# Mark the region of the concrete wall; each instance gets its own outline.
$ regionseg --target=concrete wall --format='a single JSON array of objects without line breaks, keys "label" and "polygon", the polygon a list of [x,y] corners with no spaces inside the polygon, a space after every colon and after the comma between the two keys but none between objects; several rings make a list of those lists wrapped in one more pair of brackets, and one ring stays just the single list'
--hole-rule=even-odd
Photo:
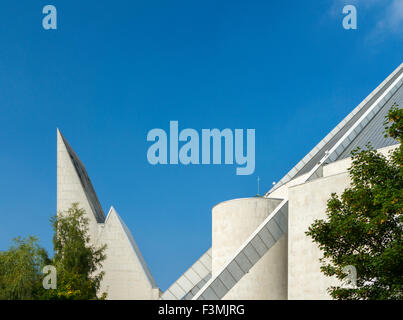
[{"label": "concrete wall", "polygon": [[86,196],[79,178],[68,153],[60,133],[58,130],[57,139],[57,210],[58,214],[66,211],[71,207],[72,203],[79,202],[79,207],[85,209],[87,214],[86,216],[89,220],[89,233],[92,239],[97,240],[99,233],[99,227],[88,200]]},{"label": "concrete wall", "polygon": [[107,292],[107,299],[158,299],[161,293],[154,280],[130,232],[113,208],[104,223],[98,223],[91,205],[89,201],[97,201],[93,192],[94,199],[89,200],[86,194],[75,167],[74,166],[60,132],[58,130],[57,141],[57,209],[59,214],[66,211],[71,207],[72,203],[78,202],[80,208],[85,209],[87,218],[89,219],[89,234],[93,245],[99,247],[105,244],[107,245],[106,254],[107,257],[103,264],[104,278],[101,284],[100,293]]},{"label": "concrete wall", "polygon": [[[347,170],[351,165],[351,158],[346,158],[323,166],[323,177],[301,184],[294,180],[279,188],[287,189],[287,193],[285,190],[276,190],[270,195],[284,194],[288,194],[289,201],[288,242],[288,299],[331,299],[327,292],[327,288],[338,283],[336,279],[326,277],[321,273],[319,259],[322,255],[319,249],[305,233],[314,220],[326,218],[327,201],[330,197],[331,193],[335,192],[340,195],[350,184],[350,179]],[[399,145],[393,145],[376,150],[386,156]]]},{"label": "concrete wall", "polygon": [[[347,169],[351,166],[352,162],[351,158],[344,158],[346,159],[339,160],[326,165],[323,168],[323,175],[324,177],[333,175],[345,172],[347,172]],[[377,151],[385,156],[389,156],[389,153],[394,150],[400,145],[398,144],[395,145],[386,147],[378,149],[377,150]]]},{"label": "concrete wall", "polygon": [[144,262],[140,252],[136,252],[136,247],[131,242],[129,236],[125,231],[121,220],[116,211],[112,208],[109,213],[106,221],[102,228],[98,245],[105,244],[107,245],[106,253],[107,257],[103,265],[103,270],[106,272],[101,285],[100,293],[106,292],[108,294],[107,299],[113,300],[118,299],[132,299],[137,300],[152,299],[158,299],[160,293],[147,267]]},{"label": "concrete wall", "polygon": [[330,299],[326,289],[332,285],[337,284],[336,280],[325,276],[321,273],[319,259],[322,255],[317,245],[313,243],[311,238],[304,234],[315,219],[326,218],[326,213],[327,201],[333,192],[340,194],[349,186],[350,180],[347,172],[336,175],[320,178],[307,183],[291,187],[289,190],[289,209],[288,240],[288,299]]},{"label": "concrete wall", "polygon": [[[214,276],[227,261],[232,257],[242,244],[264,220],[277,206],[282,201],[258,197],[253,198],[237,199],[224,202],[219,204],[213,208],[212,216],[213,218],[212,229],[212,272]],[[232,299],[287,299],[287,235],[285,234],[252,268],[224,297],[223,300]]]}]

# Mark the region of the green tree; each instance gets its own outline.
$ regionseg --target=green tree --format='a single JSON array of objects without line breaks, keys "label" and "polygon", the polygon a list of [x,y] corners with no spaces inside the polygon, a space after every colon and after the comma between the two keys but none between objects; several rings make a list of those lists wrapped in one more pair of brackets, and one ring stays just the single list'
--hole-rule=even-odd
[{"label": "green tree", "polygon": [[8,251],[0,252],[0,300],[22,300],[35,299],[41,290],[42,280],[43,276],[41,271],[44,265],[51,263],[45,250],[38,245],[38,239],[31,236],[25,239],[17,238],[13,240],[14,243]]},{"label": "green tree", "polygon": [[397,140],[401,144],[387,158],[368,145],[366,150],[358,149],[352,152],[352,164],[349,170],[351,185],[339,196],[333,193],[327,203],[327,220],[315,220],[306,233],[317,244],[323,253],[321,271],[327,276],[334,276],[341,280],[347,276],[342,269],[349,265],[355,266],[357,272],[356,287],[351,289],[340,286],[333,286],[327,289],[334,299],[403,299],[403,160],[403,148],[401,143],[403,136],[403,112],[395,103],[389,112],[385,122],[386,127],[385,134]]},{"label": "green tree", "polygon": [[[76,202],[68,211],[60,214],[51,219],[54,231],[54,236],[53,241],[55,253],[53,260],[53,264],[56,268],[57,272],[57,290],[50,289],[45,291],[41,298],[44,299],[98,299],[97,294],[99,290],[101,281],[104,275],[102,268],[102,263],[106,257],[104,253],[107,245],[97,248],[91,244],[91,240],[88,234],[88,220],[85,216],[85,210],[80,208]],[[101,299],[105,298],[107,294],[102,294]]]},{"label": "green tree", "polygon": [[[106,246],[96,248],[90,243],[91,239],[88,234],[88,220],[85,216],[85,210],[78,207],[78,203],[73,205],[69,210],[51,218],[51,222],[54,230],[53,244],[55,253],[51,260],[45,250],[38,245],[36,237],[30,237],[26,239],[14,238],[15,245],[10,247],[8,251],[0,252],[0,299],[18,300],[25,299],[55,299],[59,300],[74,299],[104,299],[106,294],[97,295],[103,275],[102,264],[106,257],[104,253]],[[53,265],[57,272],[57,288],[45,290],[42,283],[44,276],[42,272],[44,265]]]}]

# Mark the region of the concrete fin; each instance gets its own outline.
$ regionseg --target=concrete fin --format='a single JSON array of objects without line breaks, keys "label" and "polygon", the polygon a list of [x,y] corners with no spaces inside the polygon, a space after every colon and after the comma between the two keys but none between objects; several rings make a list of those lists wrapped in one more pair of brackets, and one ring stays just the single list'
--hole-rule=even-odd
[{"label": "concrete fin", "polygon": [[[122,240],[122,238],[126,240],[125,242],[113,242],[119,245],[119,249],[123,249],[127,255],[131,252],[143,271],[143,273],[147,280],[151,288],[158,288],[157,284],[150,271],[133,236],[113,206],[110,209],[110,210],[106,219],[104,229],[100,236],[100,241],[106,240],[105,233],[108,229],[114,233],[113,236],[115,237],[119,237],[119,232]],[[120,261],[114,261],[108,256],[109,263],[112,265],[116,264],[117,265],[123,263]],[[113,250],[115,248],[109,248]],[[111,245],[110,243],[106,245]]]},{"label": "concrete fin", "polygon": [[[85,203],[81,203],[86,200],[89,208],[85,208],[86,210],[90,209],[97,223],[103,223],[105,220],[105,216],[87,172],[83,164],[77,155],[62,134],[58,128],[57,131],[57,175],[58,179],[57,183],[58,203],[58,211],[65,211],[70,207],[72,203],[77,202],[85,206]],[[78,184],[82,187],[76,185]]]}]

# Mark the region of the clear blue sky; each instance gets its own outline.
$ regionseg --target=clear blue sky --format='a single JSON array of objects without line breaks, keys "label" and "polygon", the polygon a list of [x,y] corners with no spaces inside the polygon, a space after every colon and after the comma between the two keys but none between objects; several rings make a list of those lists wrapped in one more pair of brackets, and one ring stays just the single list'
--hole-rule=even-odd
[{"label": "clear blue sky", "polygon": [[[261,177],[261,191],[267,191],[276,182],[403,61],[403,0],[339,1],[196,0],[146,1],[71,1],[1,0],[0,8],[0,250],[6,250],[14,236],[38,235],[44,247],[50,250],[52,233],[48,220],[56,211],[56,127],[60,128],[85,165],[106,213],[113,204],[131,230],[159,286],[164,290],[193,263],[211,244],[211,208],[223,200],[256,195],[256,177]],[[147,161],[146,153],[150,143],[146,141],[147,132],[154,128],[169,129],[169,120],[178,120],[180,129],[189,127],[199,131],[203,128],[256,128],[256,172],[249,176],[236,176],[234,166],[152,166]],[[58,30],[46,31],[42,28],[42,7],[47,4],[56,5],[58,12]],[[342,9],[345,3],[356,4],[358,16],[358,30],[344,30]]]}]

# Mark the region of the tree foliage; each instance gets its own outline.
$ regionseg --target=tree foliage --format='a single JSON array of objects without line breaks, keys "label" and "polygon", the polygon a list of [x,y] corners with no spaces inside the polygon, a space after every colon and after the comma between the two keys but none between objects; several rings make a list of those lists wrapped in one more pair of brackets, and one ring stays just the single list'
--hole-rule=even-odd
[{"label": "tree foliage", "polygon": [[[8,251],[0,252],[0,299],[18,300],[23,299],[55,299],[59,300],[88,299],[104,299],[107,294],[99,294],[100,283],[103,277],[102,264],[106,257],[104,253],[106,246],[98,248],[91,244],[91,240],[88,234],[88,220],[85,216],[85,210],[78,207],[77,202],[69,210],[51,218],[54,233],[53,242],[55,255],[50,260],[45,250],[39,246],[35,237],[29,237],[25,239],[18,238],[14,240],[15,244]],[[57,289],[44,289],[42,281],[45,276],[42,272],[44,265],[53,265],[57,271]]]},{"label": "tree foliage", "polygon": [[27,300],[35,298],[41,290],[40,286],[42,277],[42,267],[50,262],[49,261],[46,251],[38,245],[38,239],[31,236],[25,239],[17,238],[13,239],[14,246],[13,244],[8,251],[0,252],[0,299]]},{"label": "tree foliage", "polygon": [[350,265],[355,267],[357,273],[356,288],[346,288],[342,286],[333,286],[328,289],[331,296],[336,299],[403,299],[403,160],[403,151],[401,143],[403,136],[403,111],[395,104],[389,112],[385,122],[386,126],[385,134],[395,139],[401,144],[387,158],[368,145],[366,150],[358,149],[352,152],[352,164],[348,171],[351,179],[351,185],[339,196],[333,193],[327,203],[327,219],[315,220],[306,233],[317,244],[323,253],[321,271],[327,276],[334,276],[342,281],[346,276],[342,269]]},{"label": "tree foliage", "polygon": [[[53,241],[55,253],[53,260],[53,264],[57,270],[57,290],[47,290],[44,296],[50,299],[97,299],[97,295],[104,272],[100,271],[102,267],[102,263],[106,257],[104,253],[107,245],[97,248],[91,244],[91,240],[88,234],[88,220],[85,216],[85,210],[80,208],[76,202],[67,212],[58,215],[51,219],[54,231]],[[103,299],[106,296],[102,295]]]}]

